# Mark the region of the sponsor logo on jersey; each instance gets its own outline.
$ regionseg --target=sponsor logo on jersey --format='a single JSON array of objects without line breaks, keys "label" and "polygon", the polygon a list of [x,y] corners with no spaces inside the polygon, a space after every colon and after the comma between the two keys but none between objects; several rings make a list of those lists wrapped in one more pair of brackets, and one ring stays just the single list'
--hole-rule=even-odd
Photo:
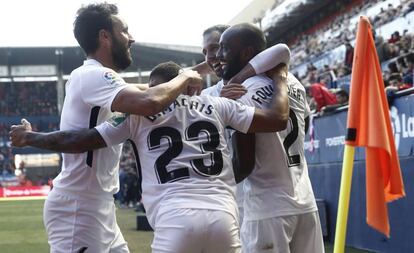
[{"label": "sponsor logo on jersey", "polygon": [[122,84],[123,82],[122,78],[118,76],[115,72],[111,71],[107,71],[105,72],[104,73],[104,78],[109,84],[114,85]]},{"label": "sponsor logo on jersey", "polygon": [[116,112],[114,116],[107,121],[113,126],[116,127],[126,120],[129,115],[130,114]]}]

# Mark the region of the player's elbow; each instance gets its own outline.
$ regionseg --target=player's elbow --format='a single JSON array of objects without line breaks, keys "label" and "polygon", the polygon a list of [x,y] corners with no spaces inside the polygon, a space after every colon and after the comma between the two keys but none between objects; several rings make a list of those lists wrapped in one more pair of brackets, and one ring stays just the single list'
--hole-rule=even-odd
[{"label": "player's elbow", "polygon": [[291,53],[289,47],[285,44],[281,43],[277,45],[281,48],[280,53],[281,63],[286,63],[284,64],[289,65],[290,60],[291,56]]},{"label": "player's elbow", "polygon": [[287,127],[288,122],[289,118],[289,114],[287,113],[281,113],[283,114],[278,114],[278,116],[274,118],[273,122],[272,123],[272,131],[276,132],[279,131],[285,130]]},{"label": "player's elbow", "polygon": [[129,87],[122,90],[115,98],[112,104],[111,110],[119,112],[127,113],[144,116],[148,116],[153,115],[159,112],[163,109],[158,97],[147,90],[143,91],[138,88],[134,86],[135,87]]},{"label": "player's elbow", "polygon": [[146,99],[145,104],[146,109],[144,112],[143,116],[149,116],[154,115],[160,112],[164,109],[164,105],[159,98],[158,100],[156,96],[150,96]]}]

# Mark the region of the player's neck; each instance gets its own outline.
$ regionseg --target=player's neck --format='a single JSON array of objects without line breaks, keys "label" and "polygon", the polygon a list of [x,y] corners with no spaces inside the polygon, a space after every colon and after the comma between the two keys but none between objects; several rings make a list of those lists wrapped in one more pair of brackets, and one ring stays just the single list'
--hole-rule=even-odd
[{"label": "player's neck", "polygon": [[88,58],[93,59],[99,62],[105,67],[112,69],[117,72],[120,70],[115,66],[115,65],[113,61],[112,55],[111,55],[106,52],[101,51],[103,50],[98,50],[94,53],[92,53],[88,55]]}]

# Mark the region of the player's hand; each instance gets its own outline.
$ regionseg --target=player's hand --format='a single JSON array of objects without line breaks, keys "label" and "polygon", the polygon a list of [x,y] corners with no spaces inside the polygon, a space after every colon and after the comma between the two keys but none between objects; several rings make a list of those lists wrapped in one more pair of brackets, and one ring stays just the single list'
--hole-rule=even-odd
[{"label": "player's hand", "polygon": [[29,123],[26,119],[22,119],[21,121],[21,125],[12,125],[11,127],[11,131],[9,132],[9,136],[12,143],[11,144],[12,146],[19,147],[23,147],[27,145],[26,142],[26,137],[27,133],[32,131],[32,128],[30,122]]},{"label": "player's hand", "polygon": [[201,76],[197,71],[189,70],[185,70],[179,74],[183,76],[187,79],[186,82],[188,86],[187,87],[187,94],[190,95],[198,95],[200,94],[203,87],[203,80]]},{"label": "player's hand", "polygon": [[223,86],[223,87],[220,93],[220,97],[225,97],[229,99],[233,99],[235,100],[241,97],[247,93],[247,91],[245,87],[240,84],[236,83],[230,83],[228,84]]}]

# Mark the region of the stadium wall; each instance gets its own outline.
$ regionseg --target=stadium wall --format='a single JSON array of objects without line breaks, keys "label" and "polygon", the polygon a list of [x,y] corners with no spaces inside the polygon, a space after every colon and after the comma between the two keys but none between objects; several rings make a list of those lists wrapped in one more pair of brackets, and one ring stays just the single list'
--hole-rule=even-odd
[{"label": "stadium wall", "polygon": [[[410,216],[414,208],[414,183],[414,135],[414,94],[410,94],[399,97],[395,97],[391,103],[390,111],[393,130],[400,161],[406,193],[406,197],[389,204],[388,207],[391,230],[391,237],[387,238],[367,225],[366,220],[365,169],[364,151],[361,147],[356,149],[347,232],[347,245],[358,248],[372,250],[378,252],[414,252],[414,241],[411,236],[414,229],[414,216]],[[345,135],[347,112],[346,108],[342,108],[342,111],[329,115],[313,119],[314,131],[312,141],[308,134],[305,146],[305,154],[307,159],[314,192],[317,199],[323,199],[326,207],[326,219],[328,230],[327,240],[334,242],[334,237],[338,204]]]}]

